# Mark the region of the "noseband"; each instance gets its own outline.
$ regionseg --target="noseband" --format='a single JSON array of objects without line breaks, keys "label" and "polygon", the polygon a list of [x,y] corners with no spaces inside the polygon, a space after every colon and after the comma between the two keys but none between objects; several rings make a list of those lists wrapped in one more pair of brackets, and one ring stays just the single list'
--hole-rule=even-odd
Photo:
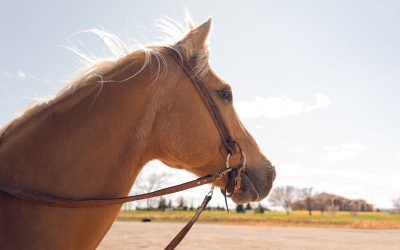
[{"label": "noseband", "polygon": [[[226,163],[226,167],[217,173],[207,175],[191,181],[152,192],[133,196],[100,199],[96,198],[90,199],[73,199],[65,198],[46,193],[13,187],[5,186],[0,186],[0,192],[22,200],[25,200],[35,204],[68,208],[81,208],[106,206],[122,204],[128,202],[140,200],[178,192],[206,184],[212,184],[216,181],[225,179],[226,183],[225,188],[220,191],[224,194],[226,206],[227,206],[227,197],[231,197],[241,186],[242,172],[245,172],[246,161],[246,157],[240,146],[232,137],[224,121],[223,117],[211,95],[211,93],[207,86],[194,72],[194,62],[186,62],[176,48],[170,47],[164,47],[168,53],[172,56],[190,79],[210,113],[212,118],[221,137],[222,146],[227,150]],[[211,189],[204,199],[201,205],[197,210],[195,214],[187,224],[174,238],[165,249],[174,249],[182,240],[196,221],[211,199],[215,185],[212,185]],[[238,167],[231,166],[230,162],[231,156],[239,153],[241,162]]]}]

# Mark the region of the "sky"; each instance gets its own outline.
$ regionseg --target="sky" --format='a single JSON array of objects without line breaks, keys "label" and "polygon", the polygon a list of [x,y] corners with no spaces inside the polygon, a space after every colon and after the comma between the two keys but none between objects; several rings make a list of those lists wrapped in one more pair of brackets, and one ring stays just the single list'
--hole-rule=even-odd
[{"label": "sky", "polygon": [[[214,23],[214,29],[210,41],[210,63],[217,73],[232,84],[234,95],[234,104],[239,115],[266,155],[278,169],[275,185],[292,185],[298,187],[313,187],[315,191],[335,193],[350,198],[362,198],[381,208],[390,208],[392,199],[400,196],[400,113],[400,5],[399,1],[351,0],[325,1],[185,1],[181,0],[163,1],[22,1],[0,0],[0,127],[14,118],[30,105],[43,98],[54,96],[68,80],[70,76],[82,66],[79,58],[65,47],[71,44],[100,57],[104,54],[104,45],[100,39],[80,31],[96,28],[117,34],[124,42],[145,44],[155,41],[162,35],[156,25],[160,18],[167,16],[183,23],[187,9],[197,25],[212,15]],[[150,162],[140,178],[144,179],[153,171],[165,171],[169,176],[167,184],[172,185],[194,177],[182,170],[173,170],[157,162]],[[207,191],[207,186],[182,193],[198,204]],[[216,194],[212,205],[222,204],[222,195]]]}]

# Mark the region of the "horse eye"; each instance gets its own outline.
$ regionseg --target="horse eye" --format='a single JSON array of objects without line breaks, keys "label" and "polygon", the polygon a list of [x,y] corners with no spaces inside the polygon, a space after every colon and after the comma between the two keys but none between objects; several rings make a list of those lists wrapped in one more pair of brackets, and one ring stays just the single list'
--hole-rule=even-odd
[{"label": "horse eye", "polygon": [[231,91],[227,90],[218,90],[217,92],[221,99],[225,100],[226,101],[232,101],[232,95]]}]

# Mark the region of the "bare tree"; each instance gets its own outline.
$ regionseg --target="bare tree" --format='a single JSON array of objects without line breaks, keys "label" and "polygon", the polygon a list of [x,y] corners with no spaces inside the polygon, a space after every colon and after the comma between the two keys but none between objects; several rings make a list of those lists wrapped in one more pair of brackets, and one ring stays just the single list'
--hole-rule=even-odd
[{"label": "bare tree", "polygon": [[312,198],[314,194],[312,186],[307,188],[302,188],[299,195],[302,200],[303,198],[305,203],[306,209],[308,210],[310,217],[312,214],[313,206],[313,202]]},{"label": "bare tree", "polygon": [[352,201],[349,206],[350,208],[351,216],[356,216],[358,215],[359,207],[359,202],[357,201]]},{"label": "bare tree", "polygon": [[395,212],[400,213],[400,197],[396,198],[392,200],[393,206],[395,208]]},{"label": "bare tree", "polygon": [[275,206],[280,206],[284,208],[287,214],[289,214],[292,210],[292,206],[293,202],[297,199],[298,195],[298,189],[292,186],[279,186],[275,188],[274,188],[271,193],[269,197],[269,201]]},{"label": "bare tree", "polygon": [[[135,184],[133,190],[135,190],[135,193],[146,193],[154,191],[161,188],[164,184],[165,186],[165,180],[169,175],[163,172],[160,172],[162,173],[155,171],[148,173],[141,177]],[[157,201],[157,198],[152,198],[150,199],[146,199],[146,209],[149,210],[154,207]]]},{"label": "bare tree", "polygon": [[319,202],[319,209],[321,213],[321,215],[323,215],[327,208],[327,200],[325,199],[320,199]]},{"label": "bare tree", "polygon": [[126,202],[128,203],[124,203],[122,206],[121,210],[128,211],[129,211],[133,210],[134,206],[132,203],[134,202]]},{"label": "bare tree", "polygon": [[178,203],[177,208],[179,210],[187,210],[187,204],[186,206],[187,202],[186,203],[185,198],[182,196],[179,196],[177,200],[177,205]]},{"label": "bare tree", "polygon": [[[331,215],[336,215],[336,214],[340,209],[339,203],[338,199],[334,198],[332,198],[328,200],[328,207],[327,207]],[[355,204],[356,210],[358,206],[358,205],[356,202]]]}]

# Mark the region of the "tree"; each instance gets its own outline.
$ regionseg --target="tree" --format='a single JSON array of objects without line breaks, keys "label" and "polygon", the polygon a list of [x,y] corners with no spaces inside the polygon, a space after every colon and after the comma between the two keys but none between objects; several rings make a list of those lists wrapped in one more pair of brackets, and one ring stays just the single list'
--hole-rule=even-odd
[{"label": "tree", "polygon": [[172,206],[172,202],[170,198],[167,205],[167,208],[172,209],[173,207]]},{"label": "tree", "polygon": [[352,201],[350,204],[350,208],[351,216],[356,216],[358,215],[359,207],[359,202],[357,201]]},{"label": "tree", "polygon": [[167,209],[167,204],[166,199],[162,196],[161,195],[159,202],[158,209],[162,211],[165,211],[166,207]]},{"label": "tree", "polygon": [[258,213],[263,214],[265,210],[263,206],[262,207],[261,203],[258,203],[258,207],[255,209],[255,213]]},{"label": "tree", "polygon": [[323,215],[327,208],[327,200],[325,199],[320,199],[319,204],[319,209],[321,213],[321,215]]},{"label": "tree", "polygon": [[297,199],[298,195],[298,189],[292,186],[279,186],[275,188],[274,188],[271,193],[268,200],[275,206],[280,206],[284,208],[287,214],[289,214],[292,210],[292,206],[293,202]]},{"label": "tree", "polygon": [[245,211],[244,206],[242,204],[238,204],[236,207],[236,212],[239,213],[244,213]]},{"label": "tree", "polygon": [[177,209],[180,210],[187,210],[187,208],[185,200],[183,196],[179,196],[178,199],[178,204]]},{"label": "tree", "polygon": [[[327,208],[329,211],[331,215],[336,215],[336,212],[339,211],[338,200],[335,198],[330,198],[329,200],[328,198],[327,205],[328,205]],[[358,205],[356,203],[356,209]]]},{"label": "tree", "polygon": [[392,200],[393,206],[395,208],[395,212],[400,213],[400,197],[396,198]]},{"label": "tree", "polygon": [[245,209],[246,210],[252,210],[252,208],[250,203],[247,203]]},{"label": "tree", "polygon": [[308,188],[304,188],[300,190],[300,195],[298,195],[302,198],[300,199],[304,199],[305,204],[306,208],[308,210],[310,217],[312,214],[313,206],[313,202],[312,198],[314,194],[312,186]]},{"label": "tree", "polygon": [[[169,175],[163,172],[154,171],[148,172],[150,171],[143,171],[143,172],[138,180],[135,184],[133,190],[135,190],[135,193],[148,193],[156,190],[161,188],[162,184],[165,184],[165,180]],[[146,209],[149,210],[153,207],[154,207],[157,200],[156,198],[149,198],[151,199],[146,199]]]}]

